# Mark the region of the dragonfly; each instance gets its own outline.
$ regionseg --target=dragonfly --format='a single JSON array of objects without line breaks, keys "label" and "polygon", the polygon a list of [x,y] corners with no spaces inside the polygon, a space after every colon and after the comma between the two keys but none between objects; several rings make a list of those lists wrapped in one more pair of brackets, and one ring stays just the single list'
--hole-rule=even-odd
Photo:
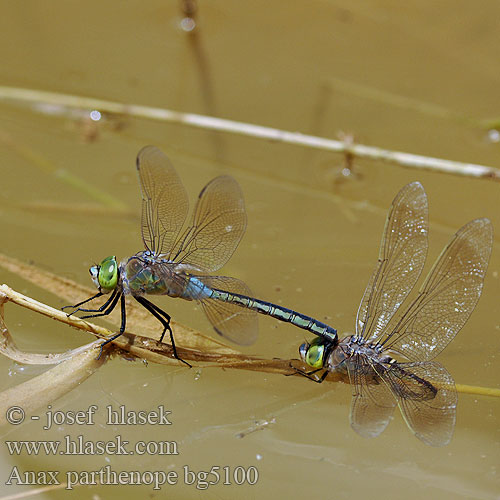
[{"label": "dragonfly", "polygon": [[[107,257],[89,270],[93,282],[98,290],[96,294],[77,304],[63,307],[74,309],[68,314],[91,313],[80,317],[84,319],[109,315],[120,301],[121,323],[119,331],[108,338],[101,346],[100,356],[104,346],[124,333],[126,325],[126,297],[131,296],[160,322],[163,328],[159,341],[169,332],[174,357],[187,365],[192,366],[178,356],[169,315],[145,296],[162,295],[198,302],[215,330],[219,335],[240,345],[250,345],[256,340],[258,332],[257,313],[267,315],[309,331],[333,342],[337,341],[337,333],[334,328],[311,317],[275,304],[254,298],[248,286],[242,281],[232,277],[212,275],[229,260],[244,235],[247,219],[242,191],[235,179],[227,175],[218,176],[207,184],[199,194],[190,223],[186,224],[189,206],[187,194],[177,173],[165,154],[153,146],[146,146],[138,154],[136,164],[142,195],[141,233],[145,249],[118,263],[115,255]],[[96,309],[80,307],[103,295],[110,295],[104,303]]]},{"label": "dragonfly", "polygon": [[464,325],[474,309],[480,297],[493,242],[492,224],[485,218],[472,220],[460,229],[441,253],[416,296],[404,310],[400,307],[416,284],[425,262],[428,246],[428,206],[425,192],[420,182],[413,182],[402,188],[393,201],[387,217],[377,263],[361,300],[356,318],[355,333],[336,342],[320,335],[311,342],[304,342],[299,349],[301,360],[314,370],[302,373],[317,382],[323,382],[329,372],[347,373],[352,389],[350,420],[352,428],[364,438],[377,437],[387,427],[397,404],[408,427],[424,443],[434,446],[444,446],[452,439],[456,417],[457,395],[453,378],[441,364],[433,360],[452,340]]}]

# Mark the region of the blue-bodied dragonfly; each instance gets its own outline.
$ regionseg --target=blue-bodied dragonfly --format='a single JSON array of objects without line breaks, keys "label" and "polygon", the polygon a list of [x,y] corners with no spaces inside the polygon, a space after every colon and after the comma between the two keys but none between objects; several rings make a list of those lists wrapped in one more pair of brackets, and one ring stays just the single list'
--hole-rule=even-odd
[{"label": "blue-bodied dragonfly", "polygon": [[[118,263],[115,256],[106,257],[100,264],[90,268],[91,277],[98,290],[95,295],[73,306],[72,314],[79,312],[93,313],[81,317],[91,318],[110,314],[120,301],[121,311],[121,325],[119,331],[104,342],[100,348],[123,334],[126,326],[126,296],[131,296],[151,313],[163,326],[160,343],[168,330],[175,358],[191,366],[178,356],[168,314],[146,298],[145,295],[163,295],[198,301],[218,334],[240,345],[251,345],[256,339],[258,330],[257,313],[264,314],[294,325],[336,342],[337,334],[335,329],[313,318],[283,307],[251,297],[251,291],[243,281],[230,277],[209,275],[222,267],[233,254],[244,234],[247,220],[243,196],[238,183],[228,175],[219,176],[208,183],[200,192],[190,224],[185,225],[188,212],[188,197],[178,175],[166,156],[157,147],[147,146],[139,152],[136,163],[142,194],[142,237],[145,249]],[[97,309],[88,309],[81,306],[105,294],[111,294],[105,303]]]},{"label": "blue-bodied dragonfly", "polygon": [[397,311],[418,280],[425,262],[428,245],[428,209],[426,195],[421,183],[413,182],[402,189],[394,200],[387,218],[377,264],[365,291],[357,313],[355,334],[336,342],[321,336],[311,342],[302,344],[299,349],[301,359],[314,370],[308,373],[300,372],[321,383],[330,371],[347,372],[352,388],[350,419],[352,428],[363,437],[376,437],[386,428],[397,404],[411,432],[427,444],[440,447],[450,441],[455,426],[457,395],[453,378],[442,365],[432,360],[443,350],[465,324],[479,299],[492,247],[493,235],[491,222],[485,218],[473,220],[459,230],[437,260],[417,295],[401,313]]}]

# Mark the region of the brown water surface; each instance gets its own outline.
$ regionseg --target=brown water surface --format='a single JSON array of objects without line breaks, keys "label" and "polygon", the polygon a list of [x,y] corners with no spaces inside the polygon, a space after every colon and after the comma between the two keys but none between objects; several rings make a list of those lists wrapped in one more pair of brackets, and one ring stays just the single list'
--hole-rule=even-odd
[{"label": "brown water surface", "polygon": [[[500,167],[500,144],[491,140],[479,121],[500,116],[498,56],[500,6],[495,2],[348,1],[236,2],[199,1],[194,33],[181,30],[181,2],[5,2],[0,19],[0,84],[87,96],[203,114],[334,138],[341,132],[353,135],[356,142],[407,152]],[[0,216],[1,252],[87,284],[89,266],[108,255],[127,256],[141,249],[139,226],[140,200],[134,165],[136,152],[146,144],[156,144],[171,157],[192,199],[213,176],[230,172],[243,187],[249,220],[246,236],[223,273],[246,280],[257,296],[327,321],[343,332],[353,332],[356,309],[376,260],[386,212],[399,188],[419,179],[428,193],[430,209],[430,246],[428,268],[454,232],[475,217],[489,217],[499,232],[499,183],[400,168],[380,162],[355,160],[352,175],[342,178],[343,159],[340,155],[244,137],[131,118],[117,118],[93,125],[86,117],[42,113],[0,102]],[[59,470],[62,482],[67,471],[96,471],[107,465],[116,471],[178,471],[180,483],[155,492],[151,486],[78,488],[84,498],[162,497],[183,498],[378,498],[499,498],[500,401],[492,398],[460,394],[456,432],[450,445],[439,450],[423,445],[409,432],[399,414],[379,438],[365,441],[349,427],[350,388],[342,384],[317,385],[306,380],[248,372],[170,368],[115,359],[71,393],[54,403],[52,410],[80,410],[99,405],[94,426],[59,425],[43,431],[42,420],[3,428],[1,496],[28,491],[30,487],[4,484],[14,465],[20,470]],[[498,387],[500,335],[500,247],[497,236],[481,302],[461,333],[439,358],[458,383]],[[179,454],[60,456],[9,455],[5,440],[62,440],[67,435],[91,440],[176,441]],[[91,337],[9,304],[6,308],[7,322],[21,348],[38,352],[57,352],[89,342]],[[243,351],[269,357],[296,358],[298,345],[310,335],[288,325],[262,317],[258,343]],[[213,467],[256,467],[260,476],[256,485],[212,485],[204,492],[184,483],[184,465],[192,471],[209,471]],[[172,426],[106,425],[106,405],[146,411],[162,405],[171,412]],[[114,197],[131,210],[127,216],[86,209],[95,200],[61,180],[56,171],[65,170]],[[157,301],[177,320],[206,333],[212,333],[206,318],[193,304],[166,298]],[[1,271],[1,282],[58,308],[61,300],[14,275]],[[32,367],[23,368],[1,358],[2,388],[12,386],[42,371]],[[238,438],[260,421],[274,421],[263,429]],[[38,498],[60,498],[65,491],[44,492]]]}]

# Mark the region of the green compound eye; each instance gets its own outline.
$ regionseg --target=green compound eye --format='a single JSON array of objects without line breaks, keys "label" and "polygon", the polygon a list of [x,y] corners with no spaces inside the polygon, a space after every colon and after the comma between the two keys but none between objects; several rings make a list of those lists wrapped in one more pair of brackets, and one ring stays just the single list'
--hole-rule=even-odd
[{"label": "green compound eye", "polygon": [[306,352],[304,361],[313,368],[323,368],[324,363],[324,359],[325,347],[323,343],[323,340],[318,338],[312,341],[309,346]]},{"label": "green compound eye", "polygon": [[109,256],[102,261],[99,266],[98,282],[101,288],[108,290],[113,290],[117,286],[118,276],[118,267],[117,262],[115,256]]}]

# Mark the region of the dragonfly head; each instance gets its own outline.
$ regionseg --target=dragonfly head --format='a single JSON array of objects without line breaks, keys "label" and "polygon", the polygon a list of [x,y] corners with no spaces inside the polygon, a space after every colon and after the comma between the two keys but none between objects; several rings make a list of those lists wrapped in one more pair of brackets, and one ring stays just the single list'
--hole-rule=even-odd
[{"label": "dragonfly head", "polygon": [[311,367],[316,369],[320,369],[324,367],[325,359],[328,350],[327,347],[328,341],[320,337],[314,339],[311,343],[305,342],[299,347],[299,352],[301,360]]},{"label": "dragonfly head", "polygon": [[118,281],[118,266],[115,256],[110,256],[102,260],[99,265],[92,266],[89,270],[92,280],[101,293],[108,293],[116,288]]}]

